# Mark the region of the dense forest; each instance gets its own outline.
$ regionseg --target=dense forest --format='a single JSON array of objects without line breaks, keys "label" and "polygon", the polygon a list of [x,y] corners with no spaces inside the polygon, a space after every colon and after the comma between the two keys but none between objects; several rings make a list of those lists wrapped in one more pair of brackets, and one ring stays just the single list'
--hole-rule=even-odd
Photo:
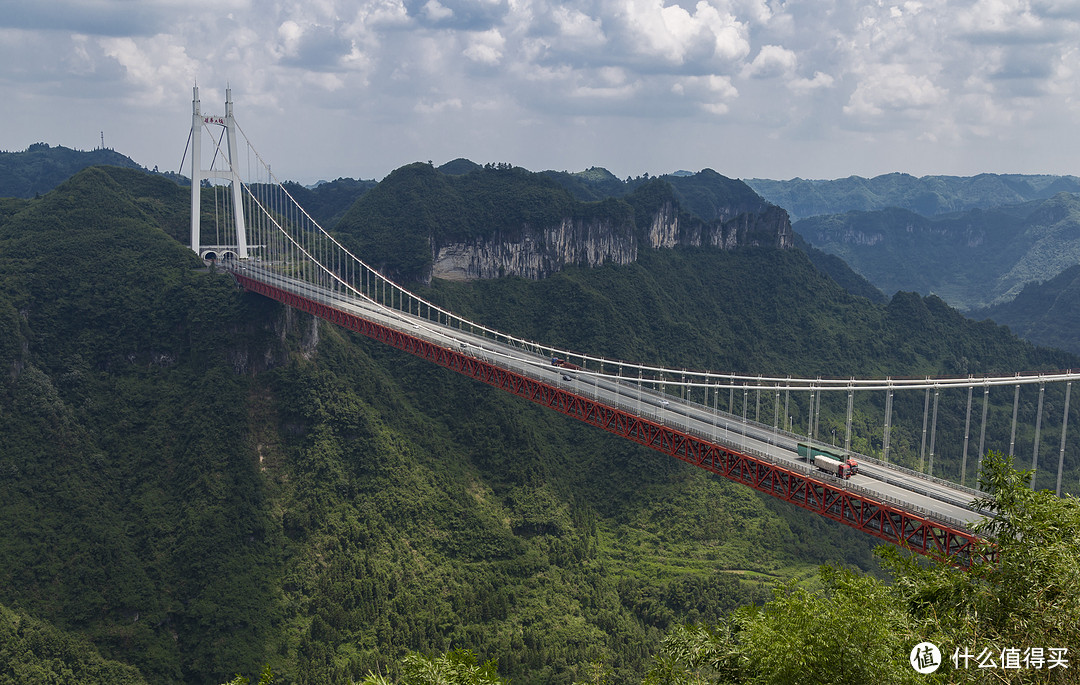
[{"label": "dense forest", "polygon": [[1016,334],[1037,344],[1061,349],[1080,355],[1080,265],[1072,265],[1051,278],[1029,282],[1013,300],[988,308],[971,312],[971,316],[977,319],[988,318],[1008,325]]},{"label": "dense forest", "polygon": [[[482,665],[490,659],[515,683],[638,682],[649,675],[684,623],[726,627],[758,605],[766,618],[778,598],[823,588],[871,587],[872,577],[816,575],[823,562],[881,575],[869,538],[427,364],[237,289],[229,276],[206,267],[184,246],[188,190],[135,169],[89,168],[40,198],[0,202],[0,560],[0,654],[19,654],[0,679],[78,678],[80,682],[207,683],[271,669],[278,683],[348,683],[376,672],[398,679],[422,653]],[[810,375],[976,373],[1078,366],[1074,357],[1023,343],[998,326],[966,320],[940,300],[902,292],[883,305],[848,293],[797,250],[680,248],[647,252],[635,265],[567,269],[542,282],[512,278],[414,287],[450,309],[519,335],[611,356],[691,367]],[[897,429],[898,453],[913,461],[914,430]]]},{"label": "dense forest", "polygon": [[810,245],[839,256],[888,295],[900,290],[913,290],[926,294],[935,293],[960,310],[978,309],[1013,300],[1027,282],[1047,280],[1080,261],[1080,196],[1063,192],[1048,199],[931,217],[896,208],[869,212],[855,211],[800,220],[793,227]]},{"label": "dense forest", "polygon": [[137,169],[141,167],[127,156],[108,148],[99,148],[89,151],[75,150],[61,146],[51,146],[46,143],[36,143],[19,152],[0,151],[0,198],[30,198],[49,191],[80,170],[96,165],[109,165]]}]

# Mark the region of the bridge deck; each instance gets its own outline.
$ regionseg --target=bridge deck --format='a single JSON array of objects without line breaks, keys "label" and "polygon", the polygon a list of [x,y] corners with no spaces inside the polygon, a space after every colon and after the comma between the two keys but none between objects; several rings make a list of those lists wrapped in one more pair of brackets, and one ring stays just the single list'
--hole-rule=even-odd
[{"label": "bridge deck", "polygon": [[327,289],[281,275],[246,261],[231,266],[241,285],[327,319],[626,437],[895,543],[937,556],[966,556],[975,538],[968,527],[981,516],[969,506],[974,491],[882,463],[860,463],[860,473],[846,481],[812,468],[796,456],[797,436],[641,387],[634,382],[584,371],[553,367],[549,358],[355,297],[346,298]]}]

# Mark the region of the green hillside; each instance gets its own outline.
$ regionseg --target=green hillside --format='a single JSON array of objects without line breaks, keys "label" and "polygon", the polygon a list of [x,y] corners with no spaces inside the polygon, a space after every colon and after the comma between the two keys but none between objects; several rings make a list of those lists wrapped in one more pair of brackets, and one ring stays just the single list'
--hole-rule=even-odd
[{"label": "green hillside", "polygon": [[906,289],[939,296],[954,306],[964,310],[983,308],[1013,299],[1027,282],[1047,279],[1080,261],[1080,196],[1062,192],[1050,199],[929,218],[900,208],[814,217],[798,221],[793,227],[812,246],[842,258],[851,268],[887,294]]},{"label": "green hillside", "polygon": [[623,201],[611,199],[599,202],[581,202],[547,176],[507,165],[489,165],[461,175],[446,174],[425,163],[413,163],[394,171],[354,204],[335,227],[355,253],[365,255],[365,260],[401,280],[421,279],[432,263],[431,240],[467,240],[501,234],[511,237],[519,235],[523,228],[557,225],[563,218],[604,217],[629,226],[633,209]]},{"label": "green hillside", "polygon": [[1037,344],[1061,349],[1080,355],[1080,264],[1069,267],[1049,280],[1029,282],[1013,300],[985,309],[972,312],[972,318],[988,318],[1007,326],[1016,334]]},{"label": "green hillside", "polygon": [[[602,660],[618,682],[639,682],[666,631],[685,621],[716,621],[738,606],[765,599],[774,581],[807,577],[826,560],[873,571],[872,539],[713,476],[237,289],[229,277],[207,270],[176,238],[185,235],[186,191],[136,171],[92,167],[40,198],[0,204],[0,521],[0,604],[91,643],[102,659],[133,666],[148,683],[214,683],[270,665],[281,683],[347,683],[373,670],[394,670],[408,649],[431,653],[470,647],[517,683],[570,683]],[[543,281],[435,282],[421,291],[454,310],[520,335],[609,356],[702,368],[800,375],[972,373],[1080,366],[1075,357],[1033,348],[993,325],[965,320],[939,300],[901,293],[884,306],[848,294],[798,251],[678,249],[646,252],[637,264],[565,271]],[[430,225],[470,232],[422,193],[438,171],[406,166]],[[897,457],[913,464],[916,432],[902,417],[920,412],[897,401]],[[356,235],[391,257],[393,234]],[[872,440],[875,406],[866,406],[856,417]],[[824,407],[823,431],[841,423],[838,408]],[[513,210],[523,216],[547,210],[527,203]],[[554,184],[546,198],[571,198]],[[995,432],[1006,410],[994,405]]]},{"label": "green hillside", "polygon": [[126,156],[111,149],[100,148],[90,151],[75,150],[61,146],[51,146],[45,143],[37,143],[20,152],[0,151],[0,197],[29,198],[49,191],[80,170],[97,165],[109,165],[137,169],[142,167]]}]

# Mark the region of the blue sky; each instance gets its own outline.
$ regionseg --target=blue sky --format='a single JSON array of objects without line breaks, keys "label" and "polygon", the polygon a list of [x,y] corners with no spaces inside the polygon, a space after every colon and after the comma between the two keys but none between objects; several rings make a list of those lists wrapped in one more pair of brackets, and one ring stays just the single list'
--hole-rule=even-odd
[{"label": "blue sky", "polygon": [[973,175],[980,172],[1080,174],[1080,4],[1071,0],[994,0],[879,2],[848,0],[700,0],[589,0],[554,3],[536,0],[6,0],[0,13],[0,150],[20,150],[37,141],[87,150],[104,142],[149,167],[177,170],[190,126],[191,86],[198,79],[204,113],[223,113],[224,87],[232,85],[237,121],[277,176],[305,182],[342,176],[377,179],[408,162],[467,157],[479,162],[508,162],[536,170],[605,167],[621,177],[710,168],[733,178],[825,178],[886,173]]}]

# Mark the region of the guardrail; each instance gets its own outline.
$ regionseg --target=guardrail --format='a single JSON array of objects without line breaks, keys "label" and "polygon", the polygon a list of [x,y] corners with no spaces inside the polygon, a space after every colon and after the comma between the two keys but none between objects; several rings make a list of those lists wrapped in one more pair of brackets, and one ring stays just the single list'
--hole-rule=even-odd
[{"label": "guardrail", "polygon": [[[719,425],[714,423],[710,432],[697,427],[703,421],[667,407],[644,402],[643,398],[647,395],[652,403],[671,402],[671,396],[639,386],[632,377],[617,377],[603,376],[605,380],[614,380],[616,386],[625,385],[635,389],[638,398],[629,399],[619,389],[615,390],[615,401],[600,397],[599,374],[581,370],[572,372],[586,377],[567,382],[557,378],[556,384],[572,386],[572,392],[588,397],[591,389],[592,400],[678,430],[706,442],[738,451],[773,465],[809,476],[819,476],[822,472],[802,462],[783,460],[744,444],[725,445],[718,439]],[[324,288],[266,270],[248,268],[235,264],[234,270],[256,272],[260,277],[328,306],[357,305],[376,306],[384,310],[391,326],[409,335],[418,335],[412,316],[369,300],[329,292]],[[970,523],[856,484],[840,483],[833,485],[869,500],[891,505],[899,509],[959,530],[970,531]],[[722,417],[736,426],[723,425],[724,432],[750,438],[746,430],[751,426],[776,439],[766,441],[779,447],[779,437],[798,443],[806,437],[700,404],[674,397],[676,407],[696,408],[704,413]],[[552,382],[536,369],[547,368],[538,353],[535,365],[496,349],[470,343],[466,349],[468,355],[544,383]],[[979,495],[978,491],[857,453],[851,454],[888,470],[893,470],[958,491]],[[938,494],[890,479],[886,476],[880,480],[941,501],[946,501]],[[986,512],[971,509],[969,504],[954,500],[947,503],[969,509],[981,515],[991,515]],[[595,380],[591,387],[585,379],[591,376]],[[555,374],[563,371],[555,366]],[[741,425],[743,432],[735,429]]]}]

